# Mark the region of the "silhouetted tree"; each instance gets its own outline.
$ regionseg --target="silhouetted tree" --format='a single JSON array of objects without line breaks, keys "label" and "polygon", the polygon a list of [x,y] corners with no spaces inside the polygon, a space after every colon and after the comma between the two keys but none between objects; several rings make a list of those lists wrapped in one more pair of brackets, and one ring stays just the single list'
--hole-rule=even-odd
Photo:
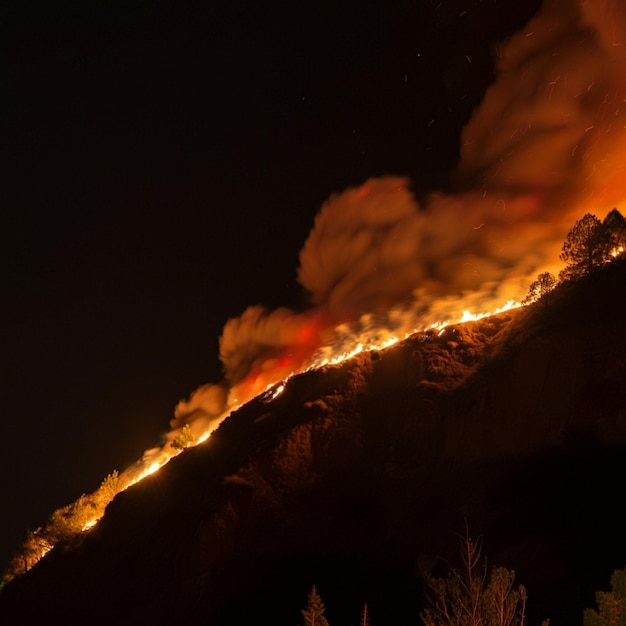
[{"label": "silhouetted tree", "polygon": [[306,606],[302,611],[304,626],[329,626],[327,619],[325,617],[325,607],[314,585],[309,593]]},{"label": "silhouetted tree", "polygon": [[425,626],[525,626],[526,622],[525,611],[527,596],[525,588],[520,585],[516,590],[513,586],[515,573],[501,567],[495,568],[488,574],[486,561],[481,555],[482,539],[472,540],[466,528],[465,537],[460,537],[461,568],[451,567],[446,578],[437,578],[425,572],[424,576],[427,586],[427,599],[430,607],[420,613],[420,617]]},{"label": "silhouetted tree", "polygon": [[563,245],[560,257],[567,265],[560,274],[561,279],[579,278],[589,274],[606,262],[610,257],[610,253],[612,246],[612,238],[609,232],[602,222],[594,215],[588,213],[578,220],[568,234],[566,240]]},{"label": "silhouetted tree", "polygon": [[615,570],[611,577],[611,592],[606,592],[600,591],[596,592],[596,600],[598,607],[598,611],[590,608],[585,610],[583,616],[583,622],[584,626],[626,626],[626,568],[619,570]]},{"label": "silhouetted tree", "polygon": [[603,225],[611,238],[610,250],[609,253],[611,258],[622,257],[626,255],[626,220],[622,214],[614,207],[607,215],[603,221]]},{"label": "silhouetted tree", "polygon": [[557,283],[557,279],[549,272],[545,272],[538,275],[537,279],[533,282],[531,284],[527,295],[522,302],[524,304],[529,304],[541,300],[542,300],[546,306],[549,302],[549,298],[548,296],[555,287]]}]

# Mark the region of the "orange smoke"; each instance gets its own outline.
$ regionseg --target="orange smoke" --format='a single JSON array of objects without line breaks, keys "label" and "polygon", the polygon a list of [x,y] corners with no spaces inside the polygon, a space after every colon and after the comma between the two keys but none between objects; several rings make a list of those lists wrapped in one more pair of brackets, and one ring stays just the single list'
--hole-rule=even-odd
[{"label": "orange smoke", "polygon": [[301,313],[285,309],[272,310],[251,306],[238,318],[227,321],[219,344],[225,379],[221,385],[201,388],[177,407],[172,428],[201,421],[208,424],[227,409],[261,393],[267,386],[313,362],[315,355],[345,345],[346,353],[357,348],[361,334],[391,338],[445,319],[459,319],[465,309],[477,314],[500,307],[510,300],[521,300],[538,272],[560,270],[559,251],[570,227],[589,211],[603,217],[613,206],[620,207],[626,192],[626,5],[616,0],[547,0],[537,15],[497,53],[496,80],[461,135],[460,162],[447,192],[434,192],[420,205],[410,191],[410,181],[397,177],[371,178],[362,185],[331,196],[322,207],[301,252],[297,279],[310,296],[311,310]]},{"label": "orange smoke", "polygon": [[463,132],[458,180],[464,186],[478,187],[490,193],[506,193],[509,197],[530,192],[544,193],[543,213],[558,232],[571,227],[572,220],[591,210],[603,215],[613,206],[622,202],[626,191],[624,149],[626,142],[626,5],[619,0],[547,0],[539,13],[499,51],[497,58],[497,81],[487,90],[484,100]]}]

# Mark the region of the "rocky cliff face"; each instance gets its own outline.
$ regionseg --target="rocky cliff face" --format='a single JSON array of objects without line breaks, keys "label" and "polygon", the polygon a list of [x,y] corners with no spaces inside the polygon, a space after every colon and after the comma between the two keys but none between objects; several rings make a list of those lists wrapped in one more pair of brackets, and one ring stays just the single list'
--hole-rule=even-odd
[{"label": "rocky cliff face", "polygon": [[0,623],[129,623],[241,624],[255,619],[296,624],[309,588],[315,583],[325,602],[330,623],[356,623],[363,604],[368,602],[372,623],[419,623],[418,613],[423,604],[421,570],[438,570],[440,558],[455,559],[455,532],[462,532],[466,520],[472,534],[484,534],[484,549],[490,562],[516,570],[517,580],[528,588],[530,624],[550,616],[552,624],[582,624],[582,608],[594,605],[594,591],[607,586],[612,569],[626,565],[624,482],[626,475],[626,357],[624,269],[619,267],[563,296],[552,308],[536,307],[413,338],[385,352],[364,354],[341,367],[307,373],[291,381],[283,395],[269,404],[257,399],[230,416],[208,442],[185,452],[153,476],[121,494],[109,505],[105,517],[76,547],[58,547],[27,574],[7,585],[0,595]]}]

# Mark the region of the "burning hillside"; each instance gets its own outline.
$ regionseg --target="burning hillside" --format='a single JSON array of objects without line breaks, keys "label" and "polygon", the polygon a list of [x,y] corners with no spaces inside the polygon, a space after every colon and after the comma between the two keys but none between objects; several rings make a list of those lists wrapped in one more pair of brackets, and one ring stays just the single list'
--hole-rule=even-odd
[{"label": "burning hillside", "polygon": [[[301,252],[297,280],[309,296],[310,308],[298,311],[251,306],[238,317],[227,321],[220,339],[220,357],[224,372],[224,380],[200,386],[176,407],[169,432],[161,445],[146,451],[141,460],[102,486],[91,516],[80,517],[79,530],[91,527],[114,495],[157,470],[180,451],[179,437],[187,428],[194,443],[204,441],[231,412],[297,374],[365,352],[391,346],[413,334],[518,305],[537,272],[558,271],[560,248],[574,221],[591,211],[603,216],[613,207],[623,208],[626,197],[626,51],[626,8],[618,1],[547,0],[537,16],[497,52],[497,77],[463,133],[459,164],[452,190],[435,190],[419,202],[411,191],[411,181],[395,176],[375,178],[331,196],[321,208]],[[51,546],[39,547],[40,556]]]},{"label": "burning hillside", "polygon": [[186,424],[201,438],[231,410],[293,374],[362,350],[384,346],[431,326],[459,321],[467,310],[475,314],[499,310],[521,300],[535,273],[557,269],[560,246],[573,222],[591,209],[604,216],[613,206],[621,207],[625,197],[626,99],[625,73],[626,11],[619,1],[579,3],[575,0],[548,0],[535,19],[498,51],[497,78],[463,134],[455,193],[434,192],[421,204],[414,199],[408,181],[394,176],[369,180],[359,187],[332,196],[322,207],[300,255],[299,282],[310,295],[312,309],[302,312],[249,307],[238,319],[228,320],[220,341],[220,357],[226,374],[223,384],[203,386],[177,407],[172,425],[172,438]]},{"label": "burning hillside", "polygon": [[292,378],[282,394],[271,401],[261,396],[241,407],[215,431],[210,440],[177,457],[155,475],[115,498],[95,530],[68,544],[76,549],[54,550],[27,575],[10,582],[0,595],[0,615],[10,621],[15,616],[30,622],[59,619],[78,624],[97,606],[102,620],[231,624],[271,615],[283,623],[297,612],[301,592],[317,581],[332,606],[346,607],[337,620],[347,622],[349,609],[364,598],[392,625],[412,620],[422,605],[420,567],[430,570],[455,547],[450,535],[466,517],[474,531],[483,533],[491,561],[512,568],[529,591],[529,624],[548,617],[559,623],[576,623],[582,607],[593,604],[593,591],[626,554],[623,535],[624,515],[620,488],[626,443],[625,404],[624,263],[619,261],[575,285],[563,285],[552,304],[520,309],[471,323],[415,335],[384,351],[362,353],[338,366],[316,369]]}]

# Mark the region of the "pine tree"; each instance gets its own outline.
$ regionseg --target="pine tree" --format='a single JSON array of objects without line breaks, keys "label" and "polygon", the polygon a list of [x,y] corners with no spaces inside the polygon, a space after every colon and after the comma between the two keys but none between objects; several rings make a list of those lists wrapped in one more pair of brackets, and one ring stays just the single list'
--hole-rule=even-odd
[{"label": "pine tree", "polygon": [[564,279],[575,279],[590,274],[611,258],[610,254],[612,247],[612,238],[609,232],[602,222],[594,215],[588,213],[578,220],[568,234],[566,240],[563,245],[560,257],[567,265],[562,271],[560,277]]},{"label": "pine tree", "polygon": [[538,275],[536,280],[532,282],[529,288],[529,292],[522,302],[524,304],[529,304],[540,300],[547,306],[549,303],[549,294],[555,288],[557,281],[555,277],[549,272],[545,272]]},{"label": "pine tree", "polygon": [[614,207],[607,215],[603,221],[603,225],[608,232],[611,240],[610,258],[626,257],[626,220],[622,214]]},{"label": "pine tree", "polygon": [[314,585],[309,593],[306,606],[302,611],[304,626],[329,626],[328,622],[324,615],[325,611],[324,605]]}]

